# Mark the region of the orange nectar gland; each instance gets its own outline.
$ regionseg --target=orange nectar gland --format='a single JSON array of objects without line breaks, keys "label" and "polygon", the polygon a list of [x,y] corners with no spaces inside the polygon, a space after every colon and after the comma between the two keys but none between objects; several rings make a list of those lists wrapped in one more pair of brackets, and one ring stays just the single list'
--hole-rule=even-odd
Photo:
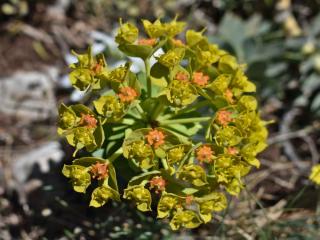
[{"label": "orange nectar gland", "polygon": [[152,38],[148,39],[139,39],[138,41],[138,45],[155,46],[154,45],[156,44],[156,40],[155,38]]},{"label": "orange nectar gland", "polygon": [[103,66],[101,58],[98,63],[97,63],[93,66],[92,66],[91,70],[96,74],[97,74],[101,73]]},{"label": "orange nectar gland", "polygon": [[154,148],[158,148],[160,145],[164,144],[165,135],[160,131],[155,129],[150,131],[149,132],[147,136],[146,136],[148,144],[154,147]]},{"label": "orange nectar gland", "polygon": [[96,164],[92,166],[90,172],[91,170],[92,176],[93,178],[97,178],[97,180],[102,180],[106,178],[107,176],[108,178],[108,164],[102,163],[97,162]]},{"label": "orange nectar gland", "polygon": [[233,94],[231,90],[229,89],[226,90],[224,95],[227,101],[231,104],[233,104],[234,103]]},{"label": "orange nectar gland", "polygon": [[189,77],[187,73],[181,71],[179,72],[175,75],[175,79],[181,81],[188,81],[189,79]]},{"label": "orange nectar gland", "polygon": [[227,149],[227,153],[231,155],[235,155],[239,153],[239,150],[235,147],[230,147]]},{"label": "orange nectar gland", "polygon": [[209,76],[207,75],[205,75],[201,72],[194,72],[193,75],[193,80],[192,78],[193,83],[197,84],[198,86],[203,87],[207,85],[208,84]]},{"label": "orange nectar gland", "polygon": [[233,120],[232,116],[231,118],[232,112],[225,110],[221,110],[217,112],[217,116],[216,119],[218,123],[224,126],[228,125],[228,123],[229,123]]},{"label": "orange nectar gland", "polygon": [[123,87],[121,88],[120,89],[120,93],[118,95],[120,99],[121,102],[129,102],[129,103],[133,101],[138,95],[137,93],[133,88],[129,87]]},{"label": "orange nectar gland", "polygon": [[183,47],[184,45],[184,43],[179,39],[172,39],[172,43],[176,46],[179,47]]},{"label": "orange nectar gland", "polygon": [[159,193],[160,190],[161,192],[165,190],[166,182],[161,176],[155,176],[157,177],[153,177],[149,182],[150,182],[150,189],[151,189],[155,188],[155,192],[158,193]]},{"label": "orange nectar gland", "polygon": [[212,149],[208,146],[202,146],[197,149],[196,154],[198,161],[203,162],[205,162],[210,163],[212,160],[213,153],[214,153]]},{"label": "orange nectar gland", "polygon": [[89,114],[83,114],[82,112],[81,116],[80,125],[87,126],[85,127],[92,128],[96,128],[97,126],[97,121],[94,116],[93,116]]},{"label": "orange nectar gland", "polygon": [[186,205],[191,205],[194,199],[192,195],[188,195],[187,197],[186,195],[185,201]]}]

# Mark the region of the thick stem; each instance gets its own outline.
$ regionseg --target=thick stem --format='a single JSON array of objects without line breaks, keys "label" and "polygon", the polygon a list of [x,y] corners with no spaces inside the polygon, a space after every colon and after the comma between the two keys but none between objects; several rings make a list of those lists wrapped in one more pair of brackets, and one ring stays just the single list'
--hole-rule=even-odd
[{"label": "thick stem", "polygon": [[163,102],[160,101],[155,108],[151,116],[152,121],[153,120],[156,120],[158,117],[162,112],[165,106],[163,103]]},{"label": "thick stem", "polygon": [[196,111],[200,108],[210,105],[212,103],[208,100],[205,100],[198,102],[193,105],[190,106],[180,110],[180,111],[177,112],[173,114],[168,114],[165,116],[161,118],[164,120],[166,120],[173,117],[176,117],[182,114],[194,111]]},{"label": "thick stem", "polygon": [[190,123],[201,122],[205,122],[210,120],[212,118],[210,117],[199,117],[197,118],[190,118],[178,119],[164,120],[159,124],[163,125],[178,124]]},{"label": "thick stem", "polygon": [[191,153],[192,155],[192,152],[200,146],[203,144],[200,142],[198,143],[192,147],[184,157],[180,163],[178,167],[177,172],[179,172],[182,168],[184,166],[185,162],[190,156]]},{"label": "thick stem", "polygon": [[144,63],[145,65],[146,76],[147,90],[148,98],[151,98],[152,96],[152,88],[151,84],[150,69],[150,61],[149,59],[145,59]]},{"label": "thick stem", "polygon": [[111,162],[111,163],[116,159],[123,154],[123,150],[122,147],[120,148],[115,152],[108,158],[109,162]]}]

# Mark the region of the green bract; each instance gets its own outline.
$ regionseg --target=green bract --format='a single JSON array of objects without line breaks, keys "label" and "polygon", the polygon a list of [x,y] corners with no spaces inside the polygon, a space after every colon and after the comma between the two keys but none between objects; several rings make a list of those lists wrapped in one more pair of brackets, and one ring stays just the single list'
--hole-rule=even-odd
[{"label": "green bract", "polygon": [[71,84],[76,88],[82,91],[90,88],[95,89],[100,89],[103,82],[106,77],[107,77],[108,73],[106,62],[104,58],[104,55],[100,54],[95,57],[92,56],[91,48],[89,48],[87,54],[78,54],[74,52],[72,53],[78,58],[78,62],[70,65],[71,70],[70,77]]},{"label": "green bract", "polygon": [[[145,36],[140,35],[137,27],[130,23],[121,23],[116,38],[120,50],[127,56],[141,58],[145,65],[145,73],[134,74],[131,70],[131,63],[112,69],[108,69],[103,55],[93,56],[90,49],[86,54],[78,55],[78,62],[71,65],[70,79],[73,86],[79,90],[86,91],[89,107],[79,104],[68,106],[62,104],[59,109],[58,133],[66,138],[69,144],[75,147],[75,153],[84,149],[98,157],[85,157],[74,160],[72,164],[63,166],[63,174],[69,178],[75,191],[84,193],[90,184],[95,187],[91,194],[90,207],[101,207],[111,200],[119,201],[121,197],[134,202],[140,211],[157,211],[158,218],[169,218],[171,229],[176,230],[182,227],[193,228],[212,220],[212,213],[224,210],[227,206],[226,194],[238,195],[244,187],[243,178],[250,172],[251,168],[261,166],[256,155],[265,149],[267,136],[266,123],[261,120],[255,95],[256,87],[245,75],[244,65],[239,65],[236,58],[209,41],[201,32],[188,30],[185,35],[185,42],[176,38],[184,29],[185,23],[175,20],[165,23],[159,19],[154,22],[142,20]],[[124,189],[118,189],[116,173],[120,175],[121,185],[128,184]],[[154,56],[158,49],[162,49],[163,54]],[[156,62],[151,66],[150,57],[155,57]],[[311,179],[317,179],[313,174]]]}]

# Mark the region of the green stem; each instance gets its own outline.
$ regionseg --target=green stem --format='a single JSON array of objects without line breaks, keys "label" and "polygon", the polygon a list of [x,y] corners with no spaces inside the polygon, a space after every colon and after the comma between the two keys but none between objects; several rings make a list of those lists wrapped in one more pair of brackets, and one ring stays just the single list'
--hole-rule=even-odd
[{"label": "green stem", "polygon": [[163,125],[178,124],[190,123],[201,122],[205,122],[210,120],[212,118],[210,117],[200,117],[196,118],[190,118],[178,119],[174,119],[164,120],[159,124]]},{"label": "green stem", "polygon": [[[173,116],[174,117],[178,116],[182,114],[194,111],[197,111],[198,109],[208,105],[212,103],[208,100],[204,100],[199,102],[198,102],[191,106],[183,109],[179,111],[175,114]],[[168,116],[167,118],[163,118],[163,120],[167,119],[172,116]]]},{"label": "green stem", "polygon": [[147,90],[148,98],[151,98],[152,96],[152,88],[151,84],[150,69],[150,63],[149,59],[145,59],[144,64],[145,64],[146,76]]},{"label": "green stem", "polygon": [[163,103],[163,102],[160,101],[155,108],[151,116],[151,117],[152,120],[156,120],[163,110],[165,106]]},{"label": "green stem", "polygon": [[115,160],[120,156],[123,154],[123,150],[124,149],[120,148],[118,150],[111,155],[108,159],[111,163]]},{"label": "green stem", "polygon": [[125,118],[123,118],[121,122],[122,124],[127,125],[134,125],[135,122],[137,122],[133,119]]},{"label": "green stem", "polygon": [[185,162],[189,157],[192,152],[200,146],[203,144],[200,142],[198,143],[192,147],[184,157],[178,167],[177,172],[179,172],[182,168]]},{"label": "green stem", "polygon": [[166,160],[167,159],[161,158],[161,161],[163,166],[165,170],[168,170],[169,168],[168,164]]},{"label": "green stem", "polygon": [[139,103],[138,103],[134,106],[137,111],[142,118],[143,119],[145,119],[145,115],[144,111]]}]

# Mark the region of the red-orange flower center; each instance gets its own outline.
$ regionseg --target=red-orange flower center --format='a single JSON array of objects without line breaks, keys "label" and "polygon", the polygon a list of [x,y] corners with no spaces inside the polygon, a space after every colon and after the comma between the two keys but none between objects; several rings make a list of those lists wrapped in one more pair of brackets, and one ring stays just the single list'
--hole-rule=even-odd
[{"label": "red-orange flower center", "polygon": [[235,155],[239,153],[239,150],[235,147],[230,147],[227,149],[227,153],[231,155]]},{"label": "red-orange flower center", "polygon": [[96,164],[92,166],[90,172],[91,170],[92,176],[93,178],[97,178],[98,180],[102,180],[106,178],[108,175],[108,164],[104,163],[101,163],[97,162]]},{"label": "red-orange flower center", "polygon": [[226,90],[224,96],[225,94],[225,97],[229,103],[233,104],[234,103],[233,94],[231,90],[229,89]]},{"label": "red-orange flower center", "polygon": [[94,65],[92,66],[91,70],[96,74],[102,73],[101,72],[103,68],[103,62],[100,58],[99,62],[98,62]]},{"label": "red-orange flower center", "polygon": [[137,93],[133,88],[129,87],[123,87],[121,88],[120,89],[120,93],[118,95],[120,99],[121,102],[132,102],[138,95]]},{"label": "red-orange flower center", "polygon": [[97,121],[94,116],[93,116],[89,114],[83,114],[82,112],[81,116],[80,125],[85,126],[89,128],[96,128],[97,126]]},{"label": "red-orange flower center", "polygon": [[193,199],[194,199],[192,195],[188,195],[185,199],[186,205],[191,205],[193,201]]},{"label": "red-orange flower center", "polygon": [[155,130],[151,130],[146,137],[147,139],[148,144],[154,147],[154,148],[158,148],[160,145],[164,144],[164,141],[165,137],[164,133],[158,130],[154,129]]},{"label": "red-orange flower center", "polygon": [[184,43],[179,39],[172,39],[172,43],[176,46],[179,47],[183,47],[184,45]]},{"label": "red-orange flower center", "polygon": [[196,154],[198,161],[202,162],[206,162],[210,163],[212,161],[213,153],[214,153],[212,149],[210,148],[212,147],[206,146],[202,146],[197,149]]},{"label": "red-orange flower center", "polygon": [[193,80],[192,78],[193,83],[197,84],[198,86],[203,87],[207,85],[209,80],[209,76],[204,74],[201,72],[194,72],[193,75]]},{"label": "red-orange flower center", "polygon": [[187,73],[180,71],[176,73],[178,74],[175,75],[175,79],[181,81],[188,81],[189,79],[189,77]]},{"label": "red-orange flower center", "polygon": [[163,191],[165,190],[166,182],[161,176],[155,176],[157,177],[153,177],[150,181],[150,189],[151,189],[155,188],[155,192],[158,193],[159,191]]},{"label": "red-orange flower center", "polygon": [[231,115],[232,115],[232,112],[225,110],[221,110],[217,112],[217,114],[216,119],[218,123],[224,126],[228,125],[228,123],[230,123],[233,119]]},{"label": "red-orange flower center", "polygon": [[155,46],[154,45],[156,44],[156,40],[155,38],[152,38],[148,39],[139,39],[138,41],[138,45]]}]

